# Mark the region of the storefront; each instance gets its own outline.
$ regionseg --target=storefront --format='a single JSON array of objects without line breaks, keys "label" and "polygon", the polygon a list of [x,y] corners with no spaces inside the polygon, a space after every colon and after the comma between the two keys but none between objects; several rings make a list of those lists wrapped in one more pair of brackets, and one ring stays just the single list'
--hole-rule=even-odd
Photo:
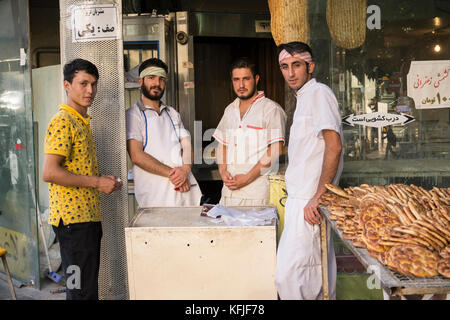
[{"label": "storefront", "polygon": [[[447,44],[450,36],[448,10],[442,1],[425,2],[417,1],[401,1],[393,3],[388,1],[368,1],[368,5],[374,5],[372,13],[367,13],[367,26],[365,38],[361,46],[351,50],[340,48],[331,41],[330,54],[324,62],[329,61],[329,73],[320,80],[331,86],[339,100],[343,117],[350,116],[343,124],[345,143],[345,166],[341,182],[342,186],[358,185],[363,183],[384,185],[392,183],[416,184],[429,189],[433,187],[449,187],[449,156],[450,148],[449,101],[443,98],[438,102],[437,95],[447,96],[449,86],[445,82],[449,66],[450,52]],[[377,112],[382,116],[386,114],[397,115],[407,115],[415,119],[404,117],[392,125],[387,122],[356,122],[366,116],[368,121],[370,114]],[[426,87],[416,88],[415,82],[433,78],[433,90]],[[437,99],[432,103],[424,103],[427,97]],[[319,41],[312,36],[311,42]],[[324,37],[324,32],[316,38]]]},{"label": "storefront", "polygon": [[[408,74],[415,81],[417,68],[410,73],[411,62],[434,61],[421,66],[420,72],[429,77],[440,68],[444,79],[445,63],[450,57],[450,52],[446,45],[450,35],[447,3],[440,1],[429,2],[413,1],[368,1],[361,21],[347,19],[344,11],[327,12],[327,1],[310,1],[308,8],[308,21],[310,33],[310,43],[314,53],[317,66],[315,76],[317,80],[330,86],[338,99],[343,119],[345,167],[341,182],[343,186],[362,184],[414,183],[427,188],[449,185],[448,162],[450,147],[449,107],[450,102],[443,92],[446,80],[440,80],[440,102],[423,104],[413,98],[413,82],[408,87]],[[221,37],[205,38],[200,34],[194,34],[195,51],[196,120],[202,120],[205,130],[214,126],[220,117],[220,107],[232,99],[226,77],[226,71],[219,72],[215,60],[204,57],[206,51],[202,47],[208,47],[209,55],[223,61],[215,52],[226,52],[227,56],[241,54],[259,57],[241,45],[241,41],[223,31]],[[279,102],[292,117],[293,107],[288,91],[283,94],[282,79],[275,72],[272,77],[266,70],[277,71],[275,60],[268,57],[258,61],[266,80],[261,86],[268,97]],[[391,125],[387,121],[357,122],[365,115],[378,112],[382,116],[388,114],[407,115]],[[244,39],[256,51],[266,56],[275,52],[270,50],[266,53],[259,48],[265,43],[265,38]],[[334,14],[336,19],[341,19],[341,28],[327,25],[327,14]],[[350,49],[343,47],[345,38],[358,38],[359,46]],[[210,64],[214,76],[209,77],[204,75]],[[211,106],[205,102],[213,100],[204,95],[215,96]],[[232,44],[233,49],[227,49],[226,39]],[[333,38],[342,38],[340,47]],[[442,61],[442,67],[435,66],[437,61]],[[355,24],[353,30],[347,23]],[[214,46],[221,48],[214,51]]]},{"label": "storefront", "polygon": [[[316,63],[315,78],[332,88],[338,100],[343,120],[344,144],[344,169],[340,183],[341,187],[362,185],[414,184],[427,189],[450,186],[450,81],[447,75],[450,71],[450,5],[448,1],[366,0],[356,1],[362,12],[345,11],[345,6],[332,7],[332,0],[300,1],[306,7],[307,19],[300,24],[313,50]],[[208,201],[214,203],[220,198],[221,181],[214,163],[214,142],[207,133],[217,125],[225,108],[234,98],[230,82],[228,67],[234,57],[247,56],[257,61],[261,75],[260,90],[283,107],[288,115],[288,129],[296,106],[291,90],[286,86],[277,65],[276,46],[269,28],[271,17],[267,0],[231,1],[186,1],[156,2],[107,0],[123,9],[123,40],[113,49],[121,52],[111,60],[123,69],[123,87],[114,77],[110,79],[124,95],[113,96],[124,110],[137,100],[139,89],[128,77],[130,71],[146,58],[156,56],[167,60],[173,76],[165,100],[176,106],[192,135],[194,146],[198,146],[193,170]],[[42,2],[31,1],[31,32],[40,44],[31,41],[28,23],[29,9],[27,1],[1,1],[0,6],[0,209],[0,245],[8,243],[15,277],[27,283],[39,284],[39,258],[36,216],[35,193],[43,211],[46,204],[46,186],[39,177],[42,164],[41,136],[52,110],[45,106],[49,103],[57,104],[62,95],[54,77],[44,78],[44,82],[31,83],[31,67],[34,79],[38,79],[44,65],[53,76],[60,73],[60,55],[67,51],[60,42],[57,23],[63,1],[52,1],[53,22],[46,24],[33,19],[46,10]],[[105,160],[102,165],[116,168],[124,181],[130,164],[126,159],[124,132],[115,132],[117,152],[100,148],[101,157],[120,160],[112,164]],[[114,210],[121,207],[119,224],[124,226],[133,214],[124,203],[129,195],[125,191],[108,203]],[[339,247],[343,270],[361,270],[361,265],[344,262],[355,260]],[[124,248],[123,236],[113,227],[110,244]],[[120,287],[126,282],[124,268],[120,264]],[[286,170],[286,154],[281,157],[280,175]],[[368,290],[367,297],[379,299],[381,293]],[[97,53],[84,49],[80,53],[93,56]],[[49,87],[56,87],[41,101],[37,99],[50,91]],[[69,34],[59,31],[67,43]],[[123,297],[123,289],[118,292],[114,297]],[[122,117],[118,122],[123,130],[124,121]],[[103,97],[108,104],[113,103],[110,98]],[[99,123],[95,130],[103,130]],[[20,21],[11,17],[24,17]]]}]

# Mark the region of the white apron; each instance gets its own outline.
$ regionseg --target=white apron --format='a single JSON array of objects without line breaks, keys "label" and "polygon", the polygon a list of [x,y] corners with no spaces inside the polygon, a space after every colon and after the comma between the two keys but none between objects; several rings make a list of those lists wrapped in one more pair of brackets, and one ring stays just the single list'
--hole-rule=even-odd
[{"label": "white apron", "polygon": [[[181,192],[174,190],[174,186],[168,178],[147,172],[134,164],[133,169],[133,173],[135,184],[135,194],[139,207],[174,206],[199,206],[202,194],[200,189],[198,183],[191,172],[188,177],[191,184],[191,189],[187,192]],[[182,127],[181,120],[178,115],[171,108],[168,112],[162,110],[161,115],[157,117],[151,113],[156,111],[145,110],[148,130],[148,141],[145,145],[144,151],[152,156],[162,163],[171,167],[178,167],[182,165],[181,146],[179,139],[179,134],[173,129]],[[173,114],[169,118],[169,112]]]},{"label": "white apron", "polygon": [[[230,190],[224,183],[222,190],[222,196],[219,203],[224,206],[254,206],[267,205],[269,200],[269,180],[267,175],[259,176],[259,177],[250,184],[237,190]],[[227,171],[233,176],[240,174],[245,174],[253,168],[253,164],[247,165],[243,165],[227,164]]]},{"label": "white apron", "polygon": [[[236,98],[225,110],[224,114],[213,136],[217,141],[227,146],[227,171],[233,176],[240,174],[247,174],[259,161],[266,153],[269,145],[276,142],[284,142],[284,138],[286,115],[282,108],[275,102],[265,97],[263,92],[260,91],[242,118],[239,111],[240,99]],[[269,185],[268,174],[279,169],[274,164],[266,174],[259,177],[251,183],[237,190],[230,190],[227,186],[223,186],[220,204],[227,206],[267,205],[269,200]]]},{"label": "white apron", "polygon": [[[277,252],[276,283],[280,299],[285,300],[313,300],[322,298],[322,279],[321,258],[320,229],[320,225],[311,225],[304,220],[304,214],[303,210],[309,200],[305,200],[294,198],[288,196],[285,207],[284,228],[280,240]],[[329,293],[330,299],[334,300],[336,293],[336,261],[330,227],[329,225],[327,229],[328,249],[328,267]]]}]

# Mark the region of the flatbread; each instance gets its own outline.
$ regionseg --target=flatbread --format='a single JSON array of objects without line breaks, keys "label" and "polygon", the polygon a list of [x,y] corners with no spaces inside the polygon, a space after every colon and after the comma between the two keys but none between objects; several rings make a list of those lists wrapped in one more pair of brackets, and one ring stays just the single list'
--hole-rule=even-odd
[{"label": "flatbread", "polygon": [[349,194],[340,187],[336,185],[330,184],[325,184],[326,189],[327,189],[333,193],[345,198],[349,198]]},{"label": "flatbread", "polygon": [[432,277],[438,275],[438,263],[439,259],[437,254],[421,246],[410,244],[404,244],[400,245],[394,246],[386,252],[386,262],[396,270],[403,274],[414,277]]},{"label": "flatbread", "polygon": [[446,247],[441,250],[440,253],[439,253],[442,258],[450,259],[450,245]]},{"label": "flatbread", "polygon": [[447,278],[450,278],[450,258],[446,258],[448,259],[441,259],[438,263],[437,271],[443,276]]}]

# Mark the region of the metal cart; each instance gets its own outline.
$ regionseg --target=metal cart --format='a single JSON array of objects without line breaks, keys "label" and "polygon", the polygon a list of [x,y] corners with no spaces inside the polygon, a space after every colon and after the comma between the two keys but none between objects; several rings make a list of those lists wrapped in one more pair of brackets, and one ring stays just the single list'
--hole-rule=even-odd
[{"label": "metal cart", "polygon": [[[450,294],[450,279],[439,276],[428,278],[415,278],[407,276],[391,270],[369,254],[367,250],[363,248],[358,248],[353,245],[351,241],[342,238],[343,231],[336,227],[336,221],[329,219],[330,211],[324,206],[320,206],[319,210],[323,216],[321,228],[321,238],[324,239],[324,235],[323,231],[328,223],[336,233],[342,240],[348,248],[368,271],[374,272],[375,276],[379,282],[384,292],[390,297],[413,295],[426,295],[426,297],[436,294]],[[322,264],[323,274],[326,275],[327,273],[326,267],[328,264],[326,252],[327,252],[326,242],[322,241]],[[324,281],[324,299],[327,299],[328,285],[328,281]]]}]

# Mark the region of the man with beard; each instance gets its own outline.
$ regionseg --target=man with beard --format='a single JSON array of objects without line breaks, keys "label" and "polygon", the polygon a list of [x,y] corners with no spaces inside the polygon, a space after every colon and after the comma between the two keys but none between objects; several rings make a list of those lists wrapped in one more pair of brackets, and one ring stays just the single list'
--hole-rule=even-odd
[{"label": "man with beard", "polygon": [[221,177],[224,183],[220,203],[225,206],[255,206],[268,204],[269,198],[269,185],[268,174],[274,171],[283,148],[285,129],[286,115],[283,109],[275,102],[265,97],[264,91],[256,91],[259,80],[255,64],[247,58],[240,58],[231,65],[231,77],[233,89],[237,97],[231,104],[226,107],[224,114],[213,136],[219,143],[217,151],[217,161]]},{"label": "man with beard", "polygon": [[162,206],[193,206],[200,205],[201,191],[191,171],[193,156],[189,133],[184,127],[179,113],[172,107],[164,105],[160,100],[164,93],[166,83],[168,68],[164,62],[156,58],[145,60],[140,66],[138,83],[141,87],[141,98],[126,112],[127,130],[127,149],[133,164],[133,172],[135,188],[135,194],[139,207]]}]

